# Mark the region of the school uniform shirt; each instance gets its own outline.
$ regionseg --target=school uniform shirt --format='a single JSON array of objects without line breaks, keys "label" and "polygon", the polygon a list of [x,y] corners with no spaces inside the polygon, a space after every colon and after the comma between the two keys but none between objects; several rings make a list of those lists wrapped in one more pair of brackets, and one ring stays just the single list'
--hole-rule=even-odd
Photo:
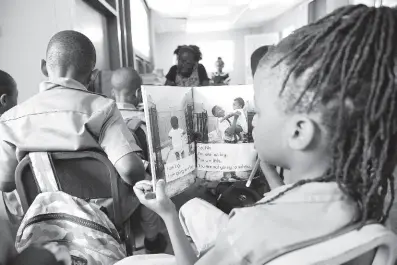
[{"label": "school uniform shirt", "polygon": [[169,133],[169,136],[172,140],[173,151],[175,152],[179,152],[183,150],[183,142],[184,138],[183,133],[184,132],[182,128],[174,129],[172,128]]},{"label": "school uniform shirt", "polygon": [[[124,121],[131,119],[141,120],[146,123],[140,126],[144,133],[144,135],[140,135],[138,134],[142,132],[136,132],[138,139],[142,139],[138,137],[146,137],[147,135],[147,131],[146,122],[145,115],[143,111],[139,111],[133,104],[127,103],[122,103],[116,102],[118,109],[119,109]],[[149,153],[148,148],[142,148],[142,145],[141,147],[144,157],[148,158],[149,157]],[[142,160],[146,168],[148,165],[148,161],[144,160]],[[140,144],[147,144],[147,142],[143,143]],[[127,126],[128,128],[128,123]]]},{"label": "school uniform shirt", "polygon": [[[354,222],[358,216],[358,208],[355,202],[346,196],[334,181],[330,183],[309,183],[286,192],[283,196],[267,204],[235,209],[229,214],[229,220],[217,238],[214,247],[195,264],[200,265],[208,264],[231,265],[252,264],[259,265],[264,264],[284,251],[291,245],[330,234]],[[259,203],[267,201],[291,186],[283,186],[269,192]]]},{"label": "school uniform shirt", "polygon": [[41,83],[39,93],[5,113],[0,118],[0,184],[15,183],[15,170],[19,161],[32,151],[74,151],[93,150],[104,151],[107,155],[109,160],[114,164],[124,156],[130,153],[141,151],[126,125],[114,101],[103,96],[88,91],[85,86],[75,80],[64,78],[57,78]]},{"label": "school uniform shirt", "polygon": [[247,133],[248,132],[248,128],[247,119],[245,113],[243,109],[237,109],[233,111],[233,113],[237,113],[241,114],[239,115],[237,120],[236,125],[241,127],[243,131],[243,133]]}]

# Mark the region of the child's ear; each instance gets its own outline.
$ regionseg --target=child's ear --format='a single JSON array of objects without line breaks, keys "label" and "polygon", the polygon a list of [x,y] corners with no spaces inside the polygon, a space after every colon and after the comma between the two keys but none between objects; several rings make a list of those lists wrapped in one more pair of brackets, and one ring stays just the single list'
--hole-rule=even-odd
[{"label": "child's ear", "polygon": [[6,94],[2,94],[0,97],[0,103],[1,107],[5,107],[7,105],[8,99],[7,95]]},{"label": "child's ear", "polygon": [[290,121],[290,132],[288,142],[289,148],[296,150],[304,150],[308,148],[313,142],[315,138],[316,125],[313,121],[307,117],[302,115],[294,116]]},{"label": "child's ear", "polygon": [[43,74],[47,77],[48,77],[48,72],[46,64],[46,62],[43,58],[41,61],[41,70]]}]

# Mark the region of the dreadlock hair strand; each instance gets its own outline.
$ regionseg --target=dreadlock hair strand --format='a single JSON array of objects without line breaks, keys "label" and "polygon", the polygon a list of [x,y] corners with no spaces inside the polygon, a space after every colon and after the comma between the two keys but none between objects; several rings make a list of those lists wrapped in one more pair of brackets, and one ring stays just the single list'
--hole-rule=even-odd
[{"label": "dreadlock hair strand", "polygon": [[[299,181],[281,193],[264,203],[270,203],[292,189],[311,182],[324,182],[335,181],[344,193],[356,201],[360,211],[360,221],[363,225],[368,219],[383,223],[388,217],[395,196],[393,171],[396,165],[397,155],[394,150],[397,145],[397,97],[395,65],[397,60],[397,11],[387,7],[368,7],[364,5],[353,5],[340,8],[317,22],[301,28],[282,40],[277,47],[268,52],[281,55],[275,65],[284,63],[289,67],[280,93],[281,98],[286,90],[295,89],[286,85],[291,78],[298,79],[308,72],[308,77],[295,100],[289,104],[289,108],[298,108],[308,112],[313,111],[314,107],[321,106],[322,119],[329,132],[329,147],[331,158],[329,169],[316,179]],[[384,208],[389,188],[391,197],[389,203]],[[307,105],[307,99],[311,99]]]}]

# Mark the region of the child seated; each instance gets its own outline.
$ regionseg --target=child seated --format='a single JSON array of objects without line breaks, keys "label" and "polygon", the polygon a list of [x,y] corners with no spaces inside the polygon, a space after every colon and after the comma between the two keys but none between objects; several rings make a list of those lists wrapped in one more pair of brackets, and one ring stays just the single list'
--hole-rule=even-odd
[{"label": "child seated", "polygon": [[177,160],[182,160],[185,156],[184,145],[186,132],[183,129],[179,128],[179,122],[177,117],[173,116],[170,121],[172,128],[169,133],[169,138],[172,142],[172,150],[175,154]]},{"label": "child seated", "polygon": [[[86,87],[89,81],[96,62],[96,52],[93,44],[87,37],[77,31],[63,31],[54,35],[49,42],[46,53],[47,59],[42,61],[42,72],[48,76],[48,81],[41,83],[40,92],[26,101],[3,114],[0,119],[0,190],[7,192],[15,190],[15,170],[19,161],[31,151],[74,151],[95,150],[99,152],[105,152],[123,180],[130,185],[144,178],[144,167],[142,161],[134,152],[140,151],[122,118],[115,102],[101,95],[89,92]],[[129,205],[123,205],[124,218],[129,215]],[[131,191],[131,196],[135,195]]]},{"label": "child seated", "polygon": [[[282,40],[262,58],[255,74],[254,82],[256,113],[254,120],[254,142],[261,160],[290,170],[289,184],[277,188],[253,206],[233,210],[228,218],[220,217],[216,225],[209,212],[210,206],[203,206],[194,199],[188,203],[195,214],[191,219],[182,218],[185,231],[179,223],[178,216],[173,203],[165,194],[165,183],[161,180],[157,183],[156,196],[149,193],[152,186],[148,183],[138,183],[134,188],[140,201],[158,213],[164,220],[168,229],[178,265],[201,264],[265,264],[292,245],[327,236],[352,224],[364,224],[369,221],[385,224],[394,200],[394,182],[393,171],[396,165],[397,125],[397,105],[396,72],[397,10],[386,7],[369,7],[362,5],[351,5],[340,8],[317,22],[303,27]],[[214,240],[201,242],[204,249],[199,260],[188,241],[185,232],[199,240],[210,237]],[[390,189],[391,199],[385,197]]]},{"label": "child seated", "polygon": [[[135,130],[134,133],[138,139],[142,153],[143,158],[147,161],[149,160],[146,129],[144,113],[137,109],[139,102],[137,95],[137,93],[140,89],[142,84],[142,80],[138,73],[133,68],[125,67],[114,71],[112,75],[111,82],[115,99],[122,116],[131,130]],[[160,219],[158,215],[143,205],[139,210],[142,229],[145,236],[144,243],[145,249],[147,254],[153,254],[162,253],[166,247],[166,240],[163,234],[160,233],[162,228]],[[146,179],[151,179],[151,175],[147,174]],[[141,124],[137,129],[137,125]]]},{"label": "child seated", "polygon": [[240,97],[234,100],[233,105],[233,109],[234,111],[228,114],[223,118],[222,118],[220,122],[224,122],[223,121],[232,117],[236,118],[236,127],[235,132],[231,132],[238,140],[239,141],[243,140],[243,135],[247,134],[248,132],[248,126],[247,119],[245,113],[243,109],[245,105],[245,104],[244,100]]}]

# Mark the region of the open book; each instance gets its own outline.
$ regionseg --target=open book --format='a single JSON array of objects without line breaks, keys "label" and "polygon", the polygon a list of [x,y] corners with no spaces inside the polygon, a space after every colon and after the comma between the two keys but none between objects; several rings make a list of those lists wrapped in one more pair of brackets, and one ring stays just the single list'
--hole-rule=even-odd
[{"label": "open book", "polygon": [[254,147],[252,135],[252,122],[254,114],[253,87],[249,86],[184,87],[144,86],[142,92],[148,131],[148,139],[150,155],[150,161],[153,179],[165,179],[167,183],[167,192],[169,196],[173,196],[181,192],[192,184],[196,177],[211,181],[235,181],[248,179],[256,160],[257,154]]}]

